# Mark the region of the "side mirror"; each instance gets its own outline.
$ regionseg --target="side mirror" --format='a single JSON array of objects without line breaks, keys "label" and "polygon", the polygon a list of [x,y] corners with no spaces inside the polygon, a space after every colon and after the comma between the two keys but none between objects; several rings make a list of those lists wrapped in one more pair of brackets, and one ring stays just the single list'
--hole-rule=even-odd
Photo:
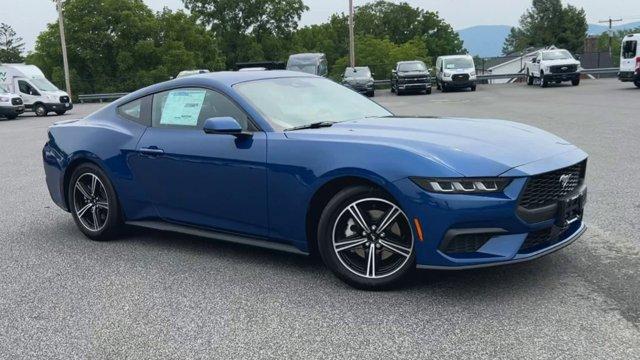
[{"label": "side mirror", "polygon": [[203,129],[205,133],[210,134],[221,134],[232,135],[238,137],[250,137],[253,135],[249,132],[244,132],[238,121],[231,117],[216,117],[214,118],[210,118],[206,120]]}]

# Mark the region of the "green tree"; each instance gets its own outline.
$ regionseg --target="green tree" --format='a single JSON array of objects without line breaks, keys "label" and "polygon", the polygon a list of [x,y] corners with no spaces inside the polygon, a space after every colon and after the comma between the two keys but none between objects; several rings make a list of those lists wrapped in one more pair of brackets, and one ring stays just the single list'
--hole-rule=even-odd
[{"label": "green tree", "polygon": [[197,20],[206,25],[221,42],[222,49],[227,56],[227,66],[232,67],[237,61],[262,60],[280,60],[286,51],[282,49],[287,47],[302,15],[308,8],[301,0],[183,0],[186,8],[195,16]]},{"label": "green tree", "polygon": [[519,27],[512,29],[503,46],[503,55],[524,50],[529,47],[541,47],[554,45],[576,53],[582,48],[587,34],[588,27],[585,11],[571,5],[563,6],[560,0],[533,0],[532,7],[525,12],[520,19]]},{"label": "green tree", "polygon": [[[390,72],[396,62],[406,60],[419,60],[423,61],[429,65],[431,62],[431,58],[427,56],[427,50],[424,41],[419,38],[412,39],[402,44],[396,44],[387,38],[380,39],[372,36],[359,36],[356,40],[356,56],[359,66],[369,66],[374,74],[375,79],[385,79],[390,76]],[[332,69],[331,76],[336,79],[340,78],[349,62],[348,56],[344,56],[336,61]]]},{"label": "green tree", "polygon": [[13,28],[9,25],[4,23],[0,23],[0,63],[21,63],[24,59],[22,55],[24,48],[24,43],[22,38],[17,36],[17,34]]},{"label": "green tree", "polygon": [[[77,94],[88,93],[131,91],[161,81],[167,80],[182,70],[197,68],[216,70],[224,68],[224,57],[221,53],[214,37],[202,25],[198,25],[192,17],[181,11],[173,12],[166,10],[156,14],[145,5],[142,0],[67,0],[64,4],[65,22],[72,86]],[[40,67],[53,82],[59,85],[63,84],[62,60],[58,26],[57,22],[48,25],[47,29],[39,35],[34,52],[28,56],[27,61]]]}]

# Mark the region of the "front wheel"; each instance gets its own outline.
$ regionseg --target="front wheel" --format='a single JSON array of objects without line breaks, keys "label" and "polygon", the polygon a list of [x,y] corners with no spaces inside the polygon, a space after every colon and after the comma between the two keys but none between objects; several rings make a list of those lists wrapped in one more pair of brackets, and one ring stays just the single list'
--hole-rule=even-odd
[{"label": "front wheel", "polygon": [[36,104],[34,107],[34,111],[36,115],[36,116],[41,117],[47,116],[48,112],[46,108],[43,104]]},{"label": "front wheel", "polygon": [[428,87],[430,88],[427,88],[426,93],[428,95],[432,94],[432,88]]},{"label": "front wheel", "polygon": [[318,246],[323,261],[334,274],[347,283],[357,288],[375,290],[395,285],[415,267],[415,259],[412,228],[407,217],[395,202],[379,190],[366,186],[356,186],[347,188],[338,193],[326,206],[320,218],[318,234]]},{"label": "front wheel", "polygon": [[636,81],[634,83],[636,87],[640,88],[640,80]]},{"label": "front wheel", "polygon": [[477,88],[477,87],[476,85],[472,85],[470,88],[472,92],[475,92]]},{"label": "front wheel", "polygon": [[65,114],[66,112],[66,110],[58,110],[54,112],[59,116],[61,116]]},{"label": "front wheel", "polygon": [[94,164],[88,163],[81,165],[75,169],[69,183],[68,194],[69,207],[75,222],[84,235],[93,240],[100,241],[108,240],[116,236],[122,228],[122,224],[118,201],[114,188],[104,172]]},{"label": "front wheel", "polygon": [[527,73],[527,85],[531,86],[534,85],[534,80],[535,80],[533,76],[529,73]]},{"label": "front wheel", "polygon": [[545,80],[543,72],[540,72],[540,85],[543,89],[544,88],[548,87],[548,80]]},{"label": "front wheel", "polygon": [[579,86],[580,82],[580,78],[577,78],[572,80],[572,85],[575,86]]}]

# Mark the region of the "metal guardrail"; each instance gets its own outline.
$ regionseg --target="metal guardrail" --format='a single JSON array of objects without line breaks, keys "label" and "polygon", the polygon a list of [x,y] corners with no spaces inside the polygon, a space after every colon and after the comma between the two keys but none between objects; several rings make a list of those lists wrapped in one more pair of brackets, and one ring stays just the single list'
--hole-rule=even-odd
[{"label": "metal guardrail", "polygon": [[[510,79],[523,78],[527,76],[526,73],[512,73],[508,74],[491,74],[477,75],[477,80],[479,81],[499,79]],[[615,75],[619,72],[619,68],[599,68],[597,69],[581,69],[581,74],[594,75]],[[390,85],[390,80],[376,80],[375,83],[376,86],[386,86]],[[432,76],[432,83],[435,83],[435,77]]]},{"label": "metal guardrail", "polygon": [[105,101],[111,101],[116,100],[122,97],[127,95],[129,93],[104,93],[102,94],[86,94],[80,95],[78,96],[78,100],[82,103],[92,101],[97,101],[101,103]]},{"label": "metal guardrail", "polygon": [[[112,101],[121,98],[129,93],[106,93],[104,94],[87,94],[78,96],[80,103],[91,101],[97,101],[101,103],[105,101]],[[525,73],[512,73],[510,74],[492,74],[478,75],[477,77],[478,81],[492,80],[497,79],[514,79],[523,77],[527,77]],[[619,68],[598,68],[596,69],[582,69],[580,73],[590,75],[615,75],[619,72]],[[391,81],[387,79],[385,80],[375,80],[375,87],[389,86]],[[435,84],[435,77],[432,76],[432,83]]]}]

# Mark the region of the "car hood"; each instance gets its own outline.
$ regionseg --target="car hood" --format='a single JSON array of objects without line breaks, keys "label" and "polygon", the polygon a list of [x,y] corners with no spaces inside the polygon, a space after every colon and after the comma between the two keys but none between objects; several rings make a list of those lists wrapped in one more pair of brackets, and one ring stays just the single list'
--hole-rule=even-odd
[{"label": "car hood", "polygon": [[526,125],[509,121],[497,120],[455,118],[410,118],[390,117],[388,118],[370,118],[339,123],[327,128],[294,131],[285,133],[287,137],[293,139],[305,139],[321,141],[345,141],[400,148],[414,153],[447,167],[463,176],[473,177],[498,176],[513,168],[572,151],[578,148],[558,137],[542,130]]},{"label": "car hood", "polygon": [[562,59],[558,60],[544,60],[542,61],[544,66],[549,66],[568,65],[580,65],[580,62],[576,60],[572,59]]}]

